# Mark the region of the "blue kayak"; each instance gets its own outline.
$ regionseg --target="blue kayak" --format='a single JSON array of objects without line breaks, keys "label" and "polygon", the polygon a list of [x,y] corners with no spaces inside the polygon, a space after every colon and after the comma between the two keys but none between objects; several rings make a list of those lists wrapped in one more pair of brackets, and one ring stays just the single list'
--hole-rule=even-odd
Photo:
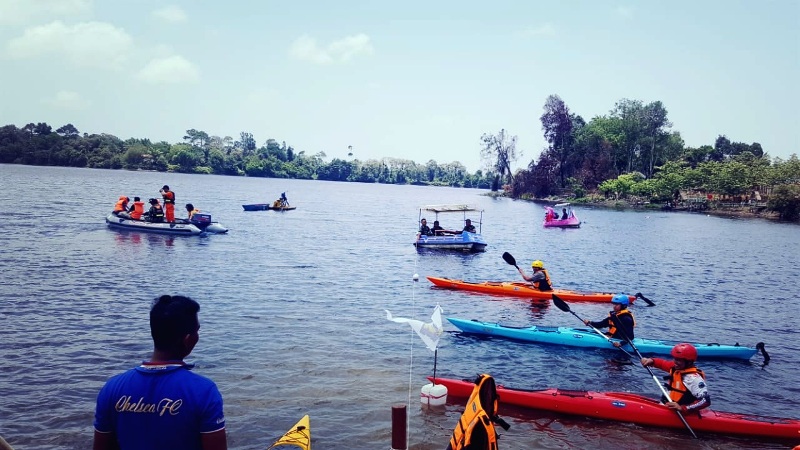
[{"label": "blue kayak", "polygon": [[[541,326],[519,327],[504,326],[497,323],[483,322],[475,320],[466,320],[455,318],[446,319],[463,332],[476,335],[501,337],[520,341],[590,348],[596,348],[612,350],[616,348],[607,340],[589,328],[574,328]],[[763,348],[763,343],[751,348],[738,345],[724,345],[716,343],[692,343],[697,349],[699,358],[718,359],[740,359],[747,360],[757,353],[758,348]],[[633,343],[640,352],[645,355],[669,355],[672,348],[679,341],[672,341],[652,339],[634,338]],[[624,342],[622,348],[628,351],[633,352],[629,344]]]}]

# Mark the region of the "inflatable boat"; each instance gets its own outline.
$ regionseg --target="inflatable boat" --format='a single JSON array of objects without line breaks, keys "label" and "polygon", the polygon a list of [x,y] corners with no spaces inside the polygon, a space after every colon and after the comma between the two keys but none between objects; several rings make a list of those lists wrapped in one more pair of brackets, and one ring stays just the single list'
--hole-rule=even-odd
[{"label": "inflatable boat", "polygon": [[176,219],[175,223],[163,222],[149,222],[141,220],[136,220],[118,216],[111,212],[106,218],[106,222],[109,228],[116,229],[175,235],[225,234],[229,230],[218,222],[211,222],[211,214],[196,214],[191,221],[183,219]]}]

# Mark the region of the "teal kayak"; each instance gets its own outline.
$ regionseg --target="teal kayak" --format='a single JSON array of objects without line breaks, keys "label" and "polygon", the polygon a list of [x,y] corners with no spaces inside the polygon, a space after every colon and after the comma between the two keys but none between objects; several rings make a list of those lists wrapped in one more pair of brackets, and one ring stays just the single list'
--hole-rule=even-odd
[{"label": "teal kayak", "polygon": [[[506,326],[494,323],[453,318],[446,319],[464,333],[486,336],[494,336],[521,341],[588,348],[615,349],[612,343],[602,337],[589,328],[576,328],[541,326],[519,327]],[[726,345],[715,343],[692,343],[697,349],[699,358],[716,359],[738,359],[749,360],[760,348],[764,354],[764,345],[760,343],[754,347],[741,346],[737,343],[733,345]],[[672,341],[652,339],[634,338],[633,343],[642,354],[655,355],[669,355],[672,348],[679,341]],[[623,350],[632,351],[630,345],[621,340]]]}]

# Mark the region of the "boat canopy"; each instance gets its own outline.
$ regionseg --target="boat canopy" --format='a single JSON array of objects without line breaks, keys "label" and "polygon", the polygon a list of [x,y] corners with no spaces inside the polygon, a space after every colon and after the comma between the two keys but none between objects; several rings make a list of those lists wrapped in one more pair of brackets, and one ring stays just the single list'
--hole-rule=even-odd
[{"label": "boat canopy", "polygon": [[472,205],[460,204],[450,204],[448,205],[426,205],[421,207],[420,209],[425,211],[429,211],[433,212],[437,214],[447,212],[463,212],[478,211],[483,212],[478,208]]},{"label": "boat canopy", "polygon": [[569,203],[559,203],[555,205],[554,204],[554,208],[559,208],[570,207],[571,204]]}]

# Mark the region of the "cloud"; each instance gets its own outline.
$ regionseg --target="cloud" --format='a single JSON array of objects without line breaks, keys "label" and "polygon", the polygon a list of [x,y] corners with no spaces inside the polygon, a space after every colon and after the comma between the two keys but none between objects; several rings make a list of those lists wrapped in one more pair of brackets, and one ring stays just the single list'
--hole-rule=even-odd
[{"label": "cloud", "polygon": [[525,29],[521,32],[519,34],[524,37],[547,36],[556,36],[556,29],[551,23],[546,23],[542,25],[537,27],[530,27]]},{"label": "cloud", "polygon": [[152,16],[169,23],[181,23],[187,21],[187,16],[185,12],[179,6],[173,5],[168,5],[164,7],[153,11]]},{"label": "cloud", "polygon": [[0,24],[12,24],[16,25],[29,23],[33,19],[39,19],[81,14],[91,11],[91,0],[0,0]]},{"label": "cloud", "polygon": [[357,34],[332,42],[325,47],[318,46],[316,40],[306,35],[304,35],[295,40],[290,47],[289,52],[290,56],[296,59],[317,64],[329,64],[346,62],[359,55],[370,55],[374,52],[369,36],[362,34]]},{"label": "cloud", "polygon": [[74,111],[87,109],[90,105],[89,101],[81,97],[78,93],[71,91],[59,91],[54,98],[48,99],[45,102],[58,109]]},{"label": "cloud", "polygon": [[176,55],[166,57],[156,58],[150,61],[136,76],[141,80],[149,83],[158,84],[174,84],[187,82],[192,83],[199,81],[199,72],[195,65],[182,56]]},{"label": "cloud", "polygon": [[59,21],[55,21],[50,24],[28,28],[24,32],[22,36],[12,39],[7,45],[6,49],[9,56],[19,59],[31,58],[53,54],[64,58],[71,63],[77,66],[110,69],[118,69],[126,62],[133,46],[133,40],[124,30],[107,23],[99,22],[87,22],[69,26]]},{"label": "cloud", "polygon": [[616,10],[617,14],[625,18],[629,18],[633,17],[633,10],[630,8],[622,6],[618,6]]}]

